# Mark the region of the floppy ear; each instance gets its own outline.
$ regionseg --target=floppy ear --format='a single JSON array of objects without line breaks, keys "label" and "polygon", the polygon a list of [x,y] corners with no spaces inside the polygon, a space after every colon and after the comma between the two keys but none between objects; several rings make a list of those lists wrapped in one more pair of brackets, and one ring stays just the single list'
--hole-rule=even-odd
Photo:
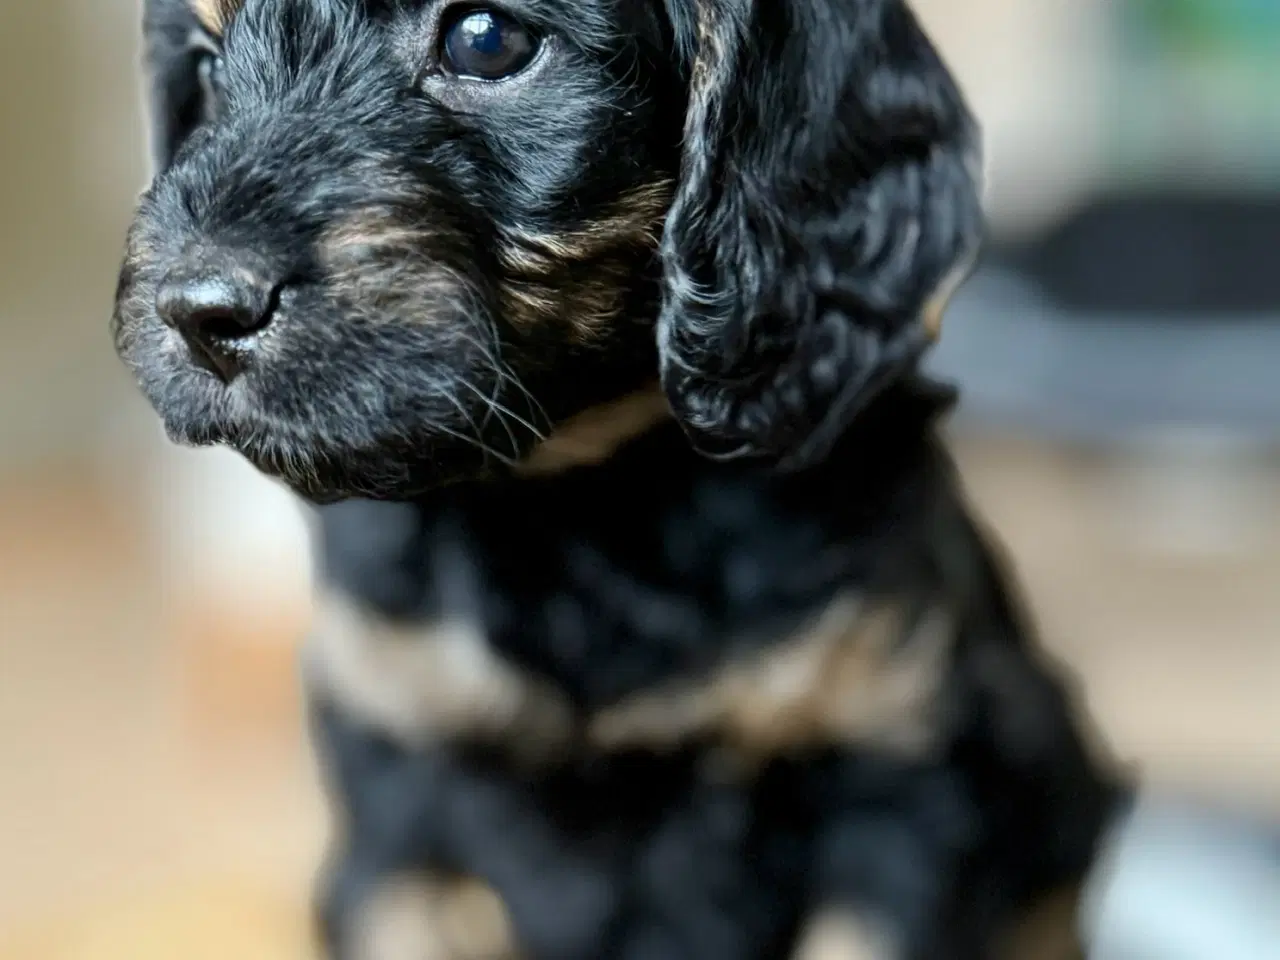
[{"label": "floppy ear", "polygon": [[967,273],[979,248],[982,230],[979,133],[957,85],[903,0],[666,0],[678,48],[686,57],[689,88],[682,175],[663,239],[665,286],[658,333],[663,388],[695,447],[715,459],[752,458],[785,468],[800,468],[823,457],[851,420],[882,386],[913,365],[933,337],[941,302]]},{"label": "floppy ear", "polygon": [[193,41],[199,26],[186,0],[145,0],[143,15],[144,49],[150,146],[154,172],[161,172],[169,166],[178,148],[201,121],[202,93],[197,68],[199,52]]}]

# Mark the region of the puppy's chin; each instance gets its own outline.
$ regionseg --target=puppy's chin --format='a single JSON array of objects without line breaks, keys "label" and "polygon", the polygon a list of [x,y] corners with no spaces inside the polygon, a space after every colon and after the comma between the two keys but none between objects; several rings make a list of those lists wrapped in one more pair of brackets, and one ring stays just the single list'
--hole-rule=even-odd
[{"label": "puppy's chin", "polygon": [[[420,441],[392,437],[391,425],[355,424],[350,436],[324,431],[314,434],[287,424],[264,424],[259,421],[191,420],[181,409],[160,410],[168,437],[177,444],[195,447],[221,446],[238,452],[261,473],[287,486],[297,495],[314,504],[327,504],[349,499],[400,501],[418,498],[444,486],[490,474],[493,468],[491,458],[472,446],[432,435],[430,425],[422,424]],[[370,439],[361,441],[355,433]]]},{"label": "puppy's chin", "polygon": [[444,445],[435,445],[428,450],[398,451],[393,449],[329,450],[317,456],[311,450],[261,444],[234,447],[263,473],[284,484],[300,497],[316,505],[330,504],[350,499],[401,501],[416,499],[440,488],[485,474],[490,468],[483,459]]},{"label": "puppy's chin", "polygon": [[[219,446],[234,450],[266,476],[280,482],[302,498],[318,505],[354,498],[399,501],[417,498],[443,486],[490,474],[493,462],[475,447],[432,435],[430,425],[423,425],[421,440],[392,439],[390,425],[382,432],[377,424],[354,424],[355,432],[370,438],[367,442],[323,430],[319,435],[287,424],[192,417],[188,406],[159,405],[158,409],[170,441],[189,447]],[[374,438],[385,432],[382,442]]]},{"label": "puppy's chin", "polygon": [[[345,499],[407,500],[449,484],[490,473],[496,464],[517,459],[535,437],[524,438],[517,428],[491,423],[483,433],[474,426],[485,423],[485,410],[469,408],[464,397],[446,394],[438,368],[397,369],[384,365],[377,370],[334,370],[307,383],[307,376],[271,367],[251,370],[227,384],[192,360],[183,346],[165,330],[151,327],[153,333],[121,341],[121,353],[172,442],[189,447],[221,446],[235,450],[262,472],[313,503],[329,503]],[[478,385],[468,396],[493,396]]]}]

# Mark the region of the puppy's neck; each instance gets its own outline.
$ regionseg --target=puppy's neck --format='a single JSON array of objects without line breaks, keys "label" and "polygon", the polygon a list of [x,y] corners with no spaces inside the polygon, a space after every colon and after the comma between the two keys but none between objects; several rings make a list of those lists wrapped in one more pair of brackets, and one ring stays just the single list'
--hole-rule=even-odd
[{"label": "puppy's neck", "polygon": [[[626,445],[674,419],[660,385],[655,381],[610,401],[595,404],[563,421],[510,472],[516,478],[543,478],[579,468],[603,465]],[[952,409],[958,396],[954,388],[914,373],[889,387],[844,430],[827,463],[815,464],[804,472],[824,470],[852,454],[855,460],[863,460],[866,453],[902,445],[913,446]]]},{"label": "puppy's neck", "polygon": [[595,405],[571,417],[550,433],[513,471],[516,476],[529,477],[545,476],[578,467],[598,465],[606,461],[622,446],[671,418],[671,411],[659,385],[653,382],[618,399]]}]

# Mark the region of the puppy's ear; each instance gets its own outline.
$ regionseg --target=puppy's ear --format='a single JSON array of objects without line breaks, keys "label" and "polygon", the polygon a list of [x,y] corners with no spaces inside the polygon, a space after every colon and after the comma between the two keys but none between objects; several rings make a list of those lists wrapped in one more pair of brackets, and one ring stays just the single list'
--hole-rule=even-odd
[{"label": "puppy's ear", "polygon": [[201,28],[186,0],[145,0],[143,11],[144,51],[151,156],[155,172],[161,172],[169,166],[176,151],[201,121],[203,109],[203,93],[198,73],[201,51],[196,41]]},{"label": "puppy's ear", "polygon": [[689,87],[682,176],[664,236],[665,290],[658,331],[663,385],[674,411],[698,450],[716,459],[752,458],[785,468],[800,468],[823,457],[855,414],[885,384],[914,363],[931,340],[944,298],[967,273],[979,248],[982,230],[979,139],[976,125],[954,80],[903,0],[666,0],[678,49],[686,59]]}]

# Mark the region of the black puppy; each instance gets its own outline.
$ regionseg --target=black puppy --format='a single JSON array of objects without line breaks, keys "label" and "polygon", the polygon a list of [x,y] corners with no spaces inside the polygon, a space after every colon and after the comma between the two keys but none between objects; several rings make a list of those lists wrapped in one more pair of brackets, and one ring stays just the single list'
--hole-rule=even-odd
[{"label": "black puppy", "polygon": [[1021,949],[1004,934],[1084,873],[1119,790],[1086,749],[1070,697],[1040,656],[1005,575],[971,519],[936,428],[954,397],[915,371],[949,294],[974,259],[981,229],[976,128],[950,76],[902,0],[506,0],[500,5],[422,0],[148,0],[145,17],[158,171],[131,227],[114,316],[115,344],[176,441],[231,446],[321,508],[325,586],[305,658],[318,736],[340,818],[321,911],[331,953],[344,958],[981,958]]}]

